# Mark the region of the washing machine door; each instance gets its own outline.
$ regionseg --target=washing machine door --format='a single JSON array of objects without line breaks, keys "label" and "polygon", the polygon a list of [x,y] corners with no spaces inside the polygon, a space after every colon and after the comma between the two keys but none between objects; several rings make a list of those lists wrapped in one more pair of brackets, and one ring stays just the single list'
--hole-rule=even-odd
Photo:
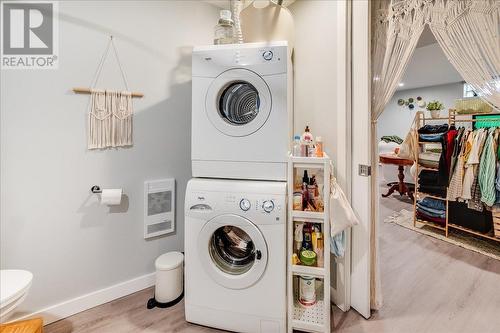
[{"label": "washing machine door", "polygon": [[205,107],[207,116],[213,125],[221,132],[229,136],[240,137],[250,135],[260,129],[265,123],[269,117],[272,107],[272,100],[270,90],[265,81],[257,74],[251,70],[243,69],[231,69],[222,73],[216,77],[208,89],[205,102]]},{"label": "washing machine door", "polygon": [[199,255],[202,265],[207,273],[215,282],[224,287],[232,289],[243,289],[251,286],[257,282],[262,276],[266,268],[268,257],[268,250],[264,237],[258,228],[249,220],[240,216],[231,214],[217,216],[206,222],[199,234],[198,239],[198,247]]}]

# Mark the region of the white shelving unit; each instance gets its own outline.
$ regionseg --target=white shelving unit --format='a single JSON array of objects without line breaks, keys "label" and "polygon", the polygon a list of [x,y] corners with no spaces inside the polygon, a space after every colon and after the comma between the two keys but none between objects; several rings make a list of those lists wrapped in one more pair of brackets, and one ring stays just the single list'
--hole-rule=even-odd
[{"label": "white shelving unit", "polygon": [[[288,332],[291,333],[295,330],[310,332],[330,332],[331,309],[330,292],[330,234],[329,211],[330,176],[330,158],[325,154],[323,158],[309,157],[298,157],[290,156],[288,166],[288,198],[287,243],[287,286],[288,320]],[[307,222],[321,225],[324,242],[324,263],[322,267],[299,265],[293,265],[292,261],[294,238],[294,228],[295,222]],[[322,183],[323,189],[322,193],[324,205],[324,212],[299,211],[293,210],[293,200],[295,173],[297,169],[316,173],[316,175],[322,175]],[[298,283],[294,283],[296,276],[311,276],[316,278],[316,305],[305,307],[298,302]]]}]

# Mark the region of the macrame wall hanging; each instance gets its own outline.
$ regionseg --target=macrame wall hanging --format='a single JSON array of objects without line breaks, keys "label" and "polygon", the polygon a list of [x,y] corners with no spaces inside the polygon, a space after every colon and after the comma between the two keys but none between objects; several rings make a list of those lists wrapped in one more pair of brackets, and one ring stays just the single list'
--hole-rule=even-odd
[{"label": "macrame wall hanging", "polygon": [[[90,88],[75,88],[72,90],[76,93],[90,94],[89,112],[88,119],[88,149],[99,149],[115,147],[123,147],[133,145],[133,110],[132,97],[143,97],[143,93],[130,92],[124,71],[119,59],[117,50],[113,40],[113,36],[111,36],[101,60],[100,61]],[[121,73],[124,85],[126,90],[120,91],[96,88],[97,83],[100,76],[106,59],[109,53],[110,48],[112,48]]]}]

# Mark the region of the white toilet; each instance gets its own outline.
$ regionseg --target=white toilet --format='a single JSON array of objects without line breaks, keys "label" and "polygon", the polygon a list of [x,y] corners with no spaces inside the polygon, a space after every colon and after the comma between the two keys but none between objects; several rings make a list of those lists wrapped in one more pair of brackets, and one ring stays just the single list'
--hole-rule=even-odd
[{"label": "white toilet", "polygon": [[33,276],[31,272],[23,270],[0,270],[0,322],[6,321],[8,314],[14,310],[19,305],[23,302],[28,292],[32,282]]}]

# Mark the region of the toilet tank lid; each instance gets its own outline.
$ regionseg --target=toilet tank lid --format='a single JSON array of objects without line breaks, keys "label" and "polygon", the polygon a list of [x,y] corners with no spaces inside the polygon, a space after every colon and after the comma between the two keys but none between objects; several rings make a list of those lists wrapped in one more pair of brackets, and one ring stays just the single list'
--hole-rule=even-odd
[{"label": "toilet tank lid", "polygon": [[34,275],[30,272],[25,270],[0,270],[0,308],[23,295],[27,290],[30,286]]},{"label": "toilet tank lid", "polygon": [[182,265],[184,259],[184,255],[180,252],[177,252],[173,251],[175,252],[169,252],[162,255],[157,258],[155,262],[156,269],[161,270],[171,270],[176,268]]}]

